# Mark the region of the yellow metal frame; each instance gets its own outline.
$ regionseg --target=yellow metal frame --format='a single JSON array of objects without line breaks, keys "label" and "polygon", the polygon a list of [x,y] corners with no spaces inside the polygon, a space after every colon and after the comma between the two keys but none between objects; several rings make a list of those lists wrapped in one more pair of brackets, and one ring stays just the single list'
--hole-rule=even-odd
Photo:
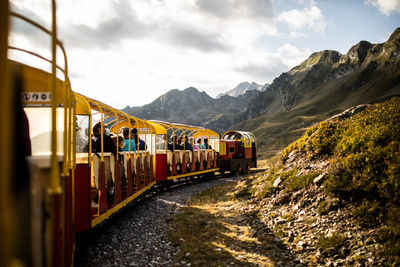
[{"label": "yellow metal frame", "polygon": [[[243,141],[245,147],[250,148],[248,147],[252,147],[252,143],[250,139],[249,145],[246,145],[246,140],[244,136],[244,134],[249,135],[247,136],[251,139],[251,136],[253,137],[254,139],[255,147],[257,147],[257,141],[254,135],[250,132],[239,131],[233,130],[231,130],[226,132],[221,136],[221,140],[223,140],[224,136],[230,133],[236,133],[240,134],[242,138],[240,139],[233,139],[236,140]],[[225,154],[224,152],[223,155]]]},{"label": "yellow metal frame", "polygon": [[214,169],[210,169],[202,171],[196,172],[187,173],[173,176],[170,176],[166,179],[170,180],[182,178],[187,177],[194,176],[207,173],[214,172],[218,171],[220,169],[216,168]]}]

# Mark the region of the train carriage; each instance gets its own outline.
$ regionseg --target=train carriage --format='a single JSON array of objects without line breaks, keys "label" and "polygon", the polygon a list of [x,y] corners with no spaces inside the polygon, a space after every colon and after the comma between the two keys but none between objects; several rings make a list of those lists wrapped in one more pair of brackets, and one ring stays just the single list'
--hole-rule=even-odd
[{"label": "train carriage", "polygon": [[[196,176],[213,173],[218,170],[219,134],[214,131],[202,127],[159,121],[151,121],[151,123],[161,126],[166,130],[166,135],[161,138],[158,147],[157,153],[165,153],[166,155],[165,160],[157,162],[157,168],[161,171],[166,174],[166,176],[158,177],[158,181],[180,179],[178,178]],[[199,147],[196,148],[196,143],[198,142],[202,143],[206,138],[210,145],[208,148]],[[176,144],[180,140],[182,141],[182,145]]]},{"label": "train carriage", "polygon": [[[4,93],[0,103],[2,121],[7,127],[1,134],[1,197],[0,243],[4,249],[0,250],[0,266],[10,266],[19,263],[31,266],[72,266],[77,237],[100,225],[114,214],[146,193],[155,186],[182,179],[213,175],[216,171],[241,170],[256,166],[256,142],[252,133],[232,131],[224,134],[221,140],[219,134],[203,127],[158,121],[148,121],[137,118],[89,97],[73,92],[68,75],[68,66],[66,53],[56,34],[55,1],[52,1],[53,18],[51,31],[25,17],[8,11],[8,4],[0,9],[1,19],[11,15],[34,26],[51,37],[52,55],[50,59],[31,51],[7,45],[8,27],[1,29],[1,86]],[[7,59],[7,53],[11,50],[30,55],[41,60],[49,66],[49,72]],[[57,46],[63,56],[64,66],[57,65]],[[123,134],[127,140],[128,147],[120,142]],[[109,151],[110,141],[114,143]]]},{"label": "train carriage", "polygon": [[231,130],[223,134],[221,138],[220,151],[220,163],[219,167],[222,174],[227,171],[234,172],[242,173],[246,173],[252,168],[257,168],[257,152],[256,139],[252,133],[248,132]]}]

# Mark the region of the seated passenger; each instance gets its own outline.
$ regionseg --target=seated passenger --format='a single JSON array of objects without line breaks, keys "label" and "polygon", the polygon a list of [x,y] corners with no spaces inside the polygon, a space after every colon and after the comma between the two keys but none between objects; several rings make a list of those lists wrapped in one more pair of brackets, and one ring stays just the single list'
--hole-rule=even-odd
[{"label": "seated passenger", "polygon": [[174,138],[167,138],[169,139],[168,142],[168,146],[167,144],[168,150],[173,151],[173,144],[172,139]]},{"label": "seated passenger", "polygon": [[189,142],[188,137],[189,136],[185,136],[184,141],[185,141],[184,144],[185,150],[188,150],[193,151],[193,147],[191,143]]},{"label": "seated passenger", "polygon": [[[101,153],[101,122],[96,123],[93,128],[92,148],[92,152],[95,153]],[[109,137],[109,132],[107,131],[105,126],[103,126],[103,152],[109,152],[113,153],[114,156],[116,156],[116,147],[114,142],[110,136]]]},{"label": "seated passenger", "polygon": [[[123,134],[125,139],[124,142],[124,147],[120,150],[123,151],[129,151],[129,128],[124,128],[123,130]],[[135,141],[134,136],[131,135],[130,144],[130,151],[136,151],[136,145]]]},{"label": "seated passenger", "polygon": [[212,149],[211,145],[208,144],[208,140],[206,137],[204,140],[204,144],[202,145],[202,149]]},{"label": "seated passenger", "polygon": [[116,146],[118,145],[119,151],[122,151],[122,147],[123,148],[125,144],[124,141],[124,137],[121,135],[113,135],[112,138]]},{"label": "seated passenger", "polygon": [[145,150],[145,142],[139,138],[137,129],[135,128],[133,128],[131,133],[134,137],[134,139],[136,143],[136,150]]},{"label": "seated passenger", "polygon": [[181,137],[176,138],[178,139],[174,139],[176,140],[175,145],[175,150],[183,150],[182,141]]},{"label": "seated passenger", "polygon": [[201,149],[202,148],[201,143],[201,139],[198,139],[196,144],[194,146],[194,151],[197,151]]}]

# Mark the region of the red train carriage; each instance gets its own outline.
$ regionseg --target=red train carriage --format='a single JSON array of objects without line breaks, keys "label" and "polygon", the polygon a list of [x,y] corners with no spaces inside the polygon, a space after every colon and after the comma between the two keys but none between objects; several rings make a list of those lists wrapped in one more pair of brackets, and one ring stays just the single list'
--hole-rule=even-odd
[{"label": "red train carriage", "polygon": [[220,172],[223,173],[226,171],[242,173],[246,173],[252,168],[257,168],[257,162],[256,139],[252,133],[248,132],[241,131],[237,131],[231,130],[222,135],[220,143]]}]

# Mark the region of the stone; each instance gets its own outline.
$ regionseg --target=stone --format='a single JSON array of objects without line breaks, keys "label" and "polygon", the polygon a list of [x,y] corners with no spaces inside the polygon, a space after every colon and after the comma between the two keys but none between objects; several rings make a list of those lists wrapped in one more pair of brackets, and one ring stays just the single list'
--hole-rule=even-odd
[{"label": "stone", "polygon": [[313,183],[319,185],[322,183],[326,175],[324,172],[323,174],[321,174],[315,178],[314,177]]},{"label": "stone", "polygon": [[279,177],[276,179],[275,180],[273,184],[274,189],[275,188],[279,187],[279,186],[282,181],[280,177]]}]

